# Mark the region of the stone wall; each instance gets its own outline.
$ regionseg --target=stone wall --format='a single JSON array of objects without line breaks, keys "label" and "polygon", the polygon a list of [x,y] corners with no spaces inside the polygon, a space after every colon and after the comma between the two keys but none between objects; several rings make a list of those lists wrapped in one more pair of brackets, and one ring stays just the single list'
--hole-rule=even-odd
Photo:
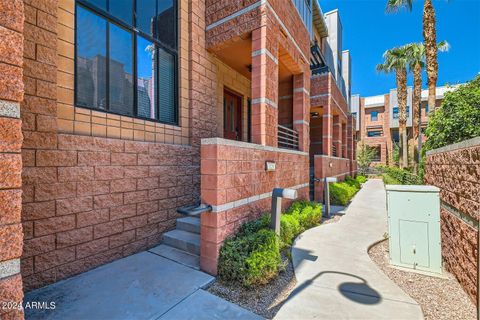
[{"label": "stone wall", "polygon": [[476,304],[478,296],[478,250],[479,244],[478,240],[480,212],[480,137],[427,152],[425,171],[425,183],[440,187],[441,209],[442,254],[445,268],[455,275],[472,300]]},{"label": "stone wall", "polygon": [[[270,210],[271,202],[271,192],[274,187],[293,188],[298,190],[300,199],[308,199],[308,153],[288,150],[220,139],[206,139],[202,141],[201,154],[201,193],[202,201],[213,206],[213,212],[203,213],[201,217],[201,269],[216,275],[219,250],[226,237],[234,233],[244,222],[256,218],[261,214]],[[277,168],[273,171],[265,171],[266,160],[275,162]]]},{"label": "stone wall", "polygon": [[20,272],[20,256],[22,255],[23,239],[21,220],[21,198],[22,194],[21,185],[21,175],[22,165],[21,152],[22,138],[19,102],[23,101],[24,87],[22,79],[24,16],[24,9],[22,0],[0,0],[0,115],[0,319],[23,319],[23,311],[19,308],[23,298],[22,279]]}]

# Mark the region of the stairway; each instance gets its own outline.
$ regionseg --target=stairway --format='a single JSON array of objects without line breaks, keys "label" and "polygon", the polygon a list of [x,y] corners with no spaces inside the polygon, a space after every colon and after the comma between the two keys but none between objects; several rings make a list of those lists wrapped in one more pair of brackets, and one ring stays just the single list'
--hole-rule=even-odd
[{"label": "stairway", "polygon": [[178,218],[176,222],[176,229],[170,231],[163,234],[163,243],[160,245],[149,250],[150,252],[192,268],[199,270],[200,266],[199,260],[200,250],[200,218],[196,216],[187,216],[182,218]]}]

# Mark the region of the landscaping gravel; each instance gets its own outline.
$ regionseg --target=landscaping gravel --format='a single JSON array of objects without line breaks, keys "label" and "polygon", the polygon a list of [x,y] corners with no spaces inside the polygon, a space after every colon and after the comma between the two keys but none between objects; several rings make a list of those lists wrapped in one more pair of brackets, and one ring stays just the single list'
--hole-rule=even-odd
[{"label": "landscaping gravel", "polygon": [[442,319],[449,320],[461,320],[476,319],[476,308],[475,306],[452,274],[444,271],[443,278],[430,276],[413,272],[409,272],[393,268],[389,263],[389,256],[388,239],[374,246],[368,251],[371,258],[390,279],[392,280],[408,294],[419,303],[427,320],[438,320]]}]

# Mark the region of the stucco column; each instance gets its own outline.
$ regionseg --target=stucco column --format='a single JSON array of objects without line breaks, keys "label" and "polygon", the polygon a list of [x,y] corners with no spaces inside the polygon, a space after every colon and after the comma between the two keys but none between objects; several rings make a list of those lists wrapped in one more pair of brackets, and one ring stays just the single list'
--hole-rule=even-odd
[{"label": "stucco column", "polygon": [[267,39],[267,34],[272,34],[267,25],[252,31],[252,99],[251,103],[252,107],[252,142],[263,145],[273,146],[277,146],[278,104],[278,47],[276,42],[272,41],[272,37]]},{"label": "stucco column", "polygon": [[299,150],[309,152],[309,129],[310,107],[310,96],[309,92],[310,84],[310,74],[307,72],[300,74],[294,75],[293,81],[294,83],[294,88],[293,93],[294,97],[293,104],[293,128],[298,132],[299,136]]},{"label": "stucco column", "polygon": [[22,196],[22,166],[21,149],[23,137],[21,129],[22,123],[20,116],[20,103],[23,99],[24,86],[22,77],[23,73],[23,49],[24,9],[22,1],[0,0],[0,8],[2,8],[2,15],[9,18],[0,20],[2,42],[0,46],[0,146],[0,307],[0,319],[23,319],[23,311],[14,306],[21,304],[23,297],[23,291],[22,278],[20,272],[20,259],[23,247],[23,234],[21,220]]},{"label": "stucco column", "polygon": [[334,116],[333,119],[333,145],[335,146],[336,150],[336,154],[333,155],[340,158],[342,154],[342,125],[341,121],[340,116]]}]

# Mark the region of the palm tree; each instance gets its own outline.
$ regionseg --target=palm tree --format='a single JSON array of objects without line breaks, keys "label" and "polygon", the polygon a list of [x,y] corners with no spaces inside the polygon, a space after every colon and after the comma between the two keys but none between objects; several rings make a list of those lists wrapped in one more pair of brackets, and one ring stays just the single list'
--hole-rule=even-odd
[{"label": "palm tree", "polygon": [[[435,11],[431,0],[425,0],[423,10],[423,34],[425,46],[426,64],[428,83],[428,88],[429,92],[428,97],[428,106],[430,112],[434,112],[435,108],[436,92],[436,87],[438,75],[437,47],[436,38]],[[413,0],[387,0],[387,5],[386,12],[395,12],[402,8],[406,7],[410,12],[412,9],[412,4]]]},{"label": "palm tree", "polygon": [[400,146],[400,154],[399,163],[401,168],[404,168],[408,166],[408,147],[406,126],[407,118],[406,108],[407,102],[407,71],[408,59],[406,46],[402,46],[387,50],[383,55],[384,61],[383,63],[376,66],[377,71],[386,73],[395,72],[396,76],[397,90],[397,97],[399,112],[399,124]]},{"label": "palm tree", "polygon": [[[421,106],[422,71],[425,66],[426,46],[422,43],[412,43],[405,46],[407,51],[408,65],[410,70],[413,74],[414,81],[413,90],[412,108],[413,118],[413,125],[412,125],[414,149],[417,153],[413,158],[415,170],[417,167],[419,162],[420,148],[420,140]],[[445,40],[437,44],[437,51],[448,51],[449,45]]]}]

